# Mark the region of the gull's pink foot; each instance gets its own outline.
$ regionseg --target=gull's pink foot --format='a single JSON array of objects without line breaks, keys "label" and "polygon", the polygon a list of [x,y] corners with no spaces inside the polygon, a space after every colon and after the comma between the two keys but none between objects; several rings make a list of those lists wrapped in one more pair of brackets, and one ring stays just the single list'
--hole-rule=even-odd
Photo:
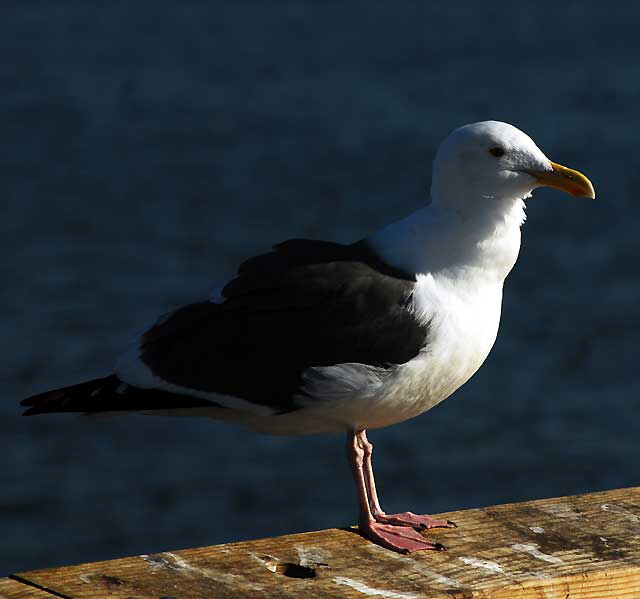
[{"label": "gull's pink foot", "polygon": [[416,531],[412,528],[405,526],[395,526],[391,524],[382,524],[375,521],[360,524],[359,529],[362,534],[377,544],[397,552],[404,553],[421,550],[434,550],[441,551],[446,549],[442,544],[429,542]]},{"label": "gull's pink foot", "polygon": [[433,518],[427,515],[417,515],[411,512],[404,512],[395,514],[387,514],[383,513],[374,515],[375,520],[380,523],[395,525],[412,527],[424,530],[435,528],[456,528],[457,526],[454,522],[447,520],[441,520]]}]

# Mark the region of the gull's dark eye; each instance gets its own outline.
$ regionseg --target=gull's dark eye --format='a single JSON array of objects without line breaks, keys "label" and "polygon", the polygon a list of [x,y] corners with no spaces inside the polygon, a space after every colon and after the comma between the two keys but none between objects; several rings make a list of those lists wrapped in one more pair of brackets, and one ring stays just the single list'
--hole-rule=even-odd
[{"label": "gull's dark eye", "polygon": [[495,157],[500,157],[504,156],[505,152],[504,148],[500,147],[501,146],[497,146],[489,149],[489,152]]}]

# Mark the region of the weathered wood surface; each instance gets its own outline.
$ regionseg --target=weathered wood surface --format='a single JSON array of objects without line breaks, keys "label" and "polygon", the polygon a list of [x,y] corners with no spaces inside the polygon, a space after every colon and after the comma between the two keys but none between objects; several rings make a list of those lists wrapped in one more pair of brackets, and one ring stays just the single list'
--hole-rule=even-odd
[{"label": "weathered wood surface", "polygon": [[[17,578],[69,599],[109,599],[281,598],[492,599],[640,599],[640,487],[584,495],[488,507],[437,515],[457,522],[460,528],[430,531],[428,536],[447,545],[447,552],[418,552],[407,556],[395,554],[370,543],[351,530],[334,529],[238,543],[131,557],[110,561],[22,573]],[[38,597],[30,594],[19,595],[12,588],[4,593],[11,599]]]},{"label": "weathered wood surface", "polygon": [[15,580],[4,578],[0,580],[0,599],[52,599],[54,595],[44,591]]}]

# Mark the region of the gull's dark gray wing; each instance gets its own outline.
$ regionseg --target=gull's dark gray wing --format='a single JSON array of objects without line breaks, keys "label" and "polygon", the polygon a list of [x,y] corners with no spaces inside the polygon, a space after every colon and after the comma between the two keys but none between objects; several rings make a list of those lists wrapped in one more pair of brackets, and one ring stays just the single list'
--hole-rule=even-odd
[{"label": "gull's dark gray wing", "polygon": [[223,303],[203,302],[182,307],[163,319],[143,335],[140,346],[140,358],[156,376],[169,383],[182,387],[232,396],[282,412],[293,408],[292,398],[299,390],[302,374],[307,368],[352,363],[383,367],[407,362],[418,354],[425,342],[426,328],[406,308],[413,290],[414,277],[386,267],[363,242],[349,246],[310,240],[291,240],[275,247],[272,252],[250,259],[241,265],[237,276],[223,290]]}]

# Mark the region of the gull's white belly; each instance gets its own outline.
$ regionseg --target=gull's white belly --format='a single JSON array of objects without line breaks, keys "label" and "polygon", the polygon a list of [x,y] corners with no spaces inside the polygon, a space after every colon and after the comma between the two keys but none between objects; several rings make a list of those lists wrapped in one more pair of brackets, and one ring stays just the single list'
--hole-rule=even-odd
[{"label": "gull's white belly", "polygon": [[445,399],[470,379],[486,359],[496,339],[500,318],[502,291],[501,286],[485,289],[468,297],[448,297],[446,305],[442,303],[432,316],[426,347],[416,358],[398,368],[394,374],[371,399],[370,408],[362,420],[362,427],[375,428],[387,426],[417,416]]}]

